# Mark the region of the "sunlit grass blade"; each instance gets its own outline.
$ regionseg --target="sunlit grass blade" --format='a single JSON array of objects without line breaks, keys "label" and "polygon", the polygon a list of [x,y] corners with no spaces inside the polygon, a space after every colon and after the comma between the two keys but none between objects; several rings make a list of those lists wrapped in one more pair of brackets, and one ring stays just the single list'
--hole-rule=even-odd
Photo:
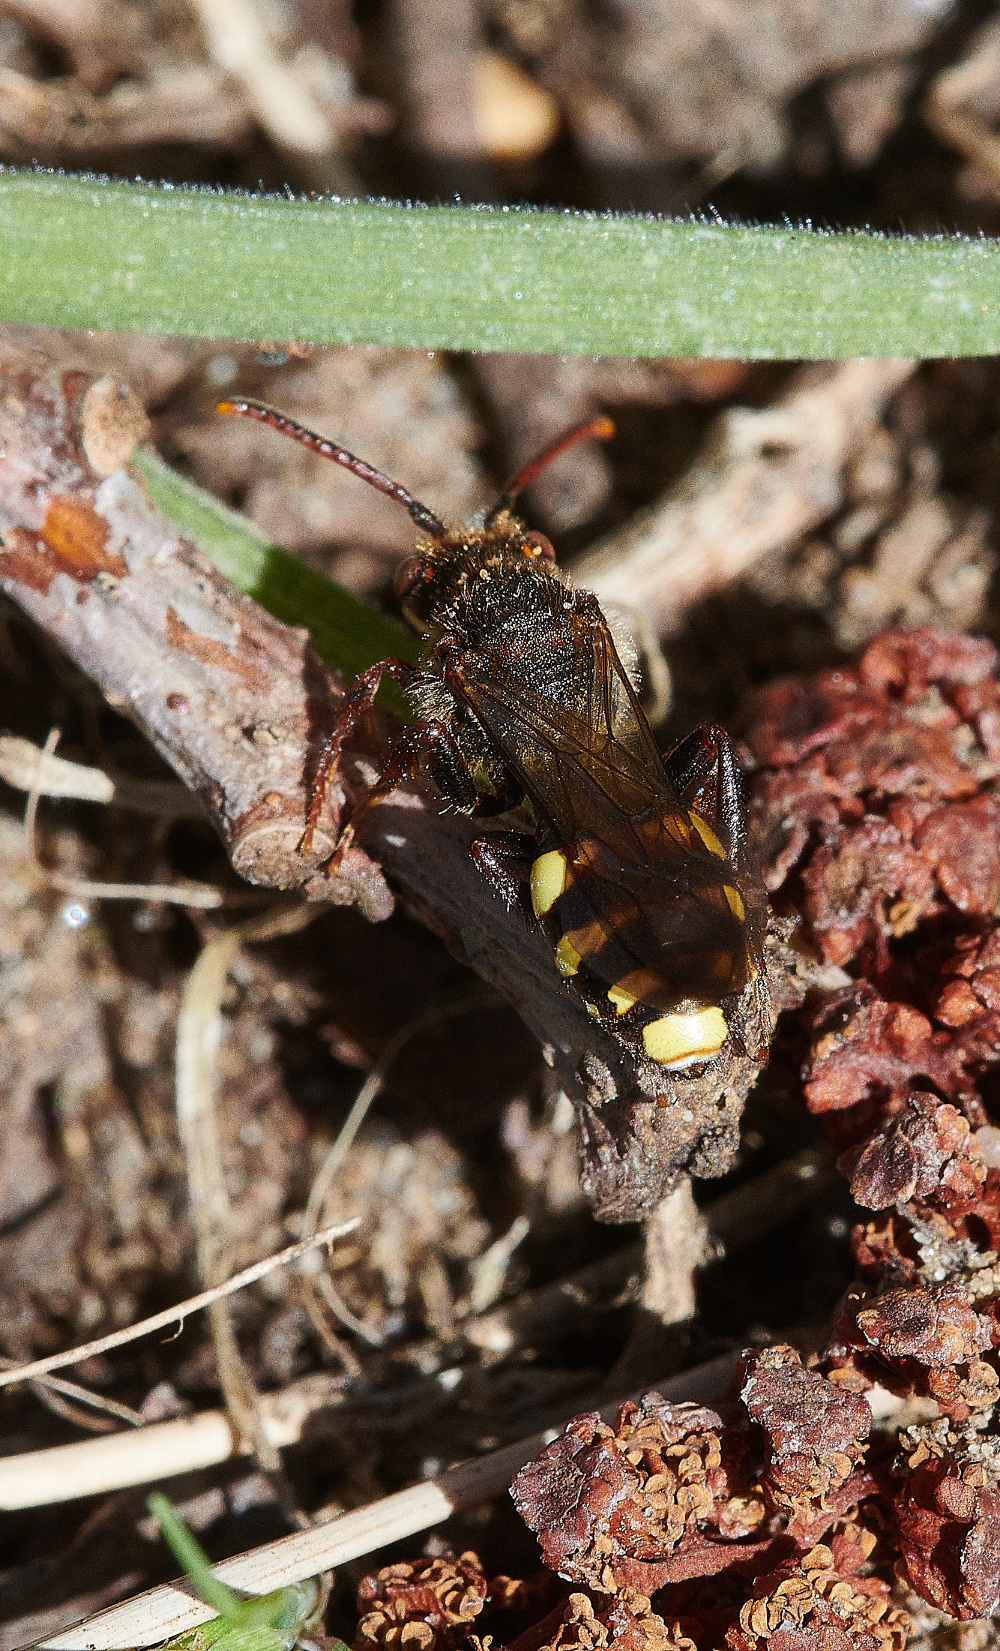
[{"label": "sunlit grass blade", "polygon": [[986,355],[1000,352],[1000,243],[956,236],[915,237],[724,224],[719,221],[507,208],[398,206],[386,203],[251,196],[0,169],[0,319],[184,335],[494,351],[757,358]]}]

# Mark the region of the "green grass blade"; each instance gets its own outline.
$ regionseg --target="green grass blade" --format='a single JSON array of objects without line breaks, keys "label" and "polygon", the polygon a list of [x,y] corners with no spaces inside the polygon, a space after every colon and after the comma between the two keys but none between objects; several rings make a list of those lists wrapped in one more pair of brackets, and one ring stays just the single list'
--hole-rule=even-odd
[{"label": "green grass blade", "polygon": [[959,237],[913,237],[733,226],[715,222],[493,208],[423,208],[382,203],[271,198],[0,169],[0,319],[169,334],[494,351],[817,359],[863,355],[946,356],[1000,354],[1000,243]]},{"label": "green grass blade", "polygon": [[147,1506],[159,1524],[162,1535],[203,1601],[218,1613],[218,1618],[166,1644],[175,1651],[264,1651],[288,1651],[297,1644],[302,1629],[316,1611],[319,1594],[309,1581],[258,1596],[240,1597],[217,1577],[205,1552],[166,1496],[155,1492],[147,1498]]},{"label": "green grass blade", "polygon": [[[191,536],[203,553],[235,584],[283,622],[308,627],[320,655],[350,679],[370,665],[390,655],[416,661],[420,651],[419,641],[408,631],[268,541],[245,520],[147,449],[137,452],[133,459],[156,503],[173,522]],[[388,680],[380,691],[379,702],[404,717],[410,716],[402,696]]]},{"label": "green grass blade", "polygon": [[147,1499],[147,1506],[159,1525],[162,1536],[171,1549],[177,1562],[194,1585],[200,1597],[228,1623],[235,1626],[241,1619],[241,1603],[237,1595],[213,1574],[210,1561],[191,1531],[177,1513],[168,1498],[160,1493],[153,1493]]}]

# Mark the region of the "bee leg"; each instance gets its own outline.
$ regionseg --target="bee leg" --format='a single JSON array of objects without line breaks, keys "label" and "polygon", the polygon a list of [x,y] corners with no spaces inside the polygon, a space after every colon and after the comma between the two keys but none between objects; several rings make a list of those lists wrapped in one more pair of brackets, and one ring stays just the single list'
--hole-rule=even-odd
[{"label": "bee leg", "polygon": [[336,768],[344,741],[370,711],[383,677],[388,674],[405,689],[411,684],[416,673],[411,665],[399,659],[390,658],[373,665],[359,675],[344,695],[334,729],[324,742],[315,776],[312,780],[305,829],[299,845],[299,853],[308,853],[323,807],[331,778]]},{"label": "bee leg", "polygon": [[488,833],[473,840],[469,847],[470,856],[493,893],[503,898],[509,909],[516,904],[526,908],[526,878],[530,858],[535,851],[535,840],[531,835],[514,831]]},{"label": "bee leg", "polygon": [[733,1011],[732,1031],[736,1042],[751,1059],[766,1061],[773,1019],[764,948],[768,922],[766,898],[756,866],[750,863],[744,817],[741,777],[734,747],[725,730],[711,724],[697,729],[665,757],[666,767],[684,805],[725,828],[731,847],[730,852],[737,871],[744,874],[739,884],[745,904],[747,949],[751,970],[750,987]]},{"label": "bee leg", "polygon": [[744,816],[741,777],[734,747],[726,731],[717,725],[706,725],[697,729],[677,745],[664,759],[670,777],[684,805],[703,815],[712,822],[724,826],[735,858],[742,846],[744,835]]},{"label": "bee leg", "polygon": [[471,812],[477,804],[478,793],[461,749],[451,732],[439,720],[408,725],[393,743],[379,778],[355,810],[341,836],[330,864],[335,866],[353,839],[357,824],[369,808],[401,784],[427,770],[442,794],[463,811]]}]

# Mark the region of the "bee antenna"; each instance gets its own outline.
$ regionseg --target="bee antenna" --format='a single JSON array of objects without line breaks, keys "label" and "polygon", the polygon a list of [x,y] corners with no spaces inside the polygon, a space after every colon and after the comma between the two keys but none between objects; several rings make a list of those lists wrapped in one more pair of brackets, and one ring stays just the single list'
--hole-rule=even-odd
[{"label": "bee antenna", "polygon": [[400,484],[338,444],[306,428],[290,418],[263,403],[245,399],[229,399],[217,404],[216,411],[221,414],[238,414],[257,420],[286,435],[312,451],[341,465],[379,491],[400,503],[407,509],[415,523],[435,536],[443,536],[447,531],[444,524],[430,509],[419,502]]},{"label": "bee antenna", "polygon": [[570,447],[585,439],[608,440],[614,433],[614,425],[611,419],[605,416],[599,416],[577,426],[559,438],[539,455],[524,466],[506,483],[496,503],[488,513],[485,525],[489,526],[501,513],[510,509],[516,499],[536,478],[545,467]]}]

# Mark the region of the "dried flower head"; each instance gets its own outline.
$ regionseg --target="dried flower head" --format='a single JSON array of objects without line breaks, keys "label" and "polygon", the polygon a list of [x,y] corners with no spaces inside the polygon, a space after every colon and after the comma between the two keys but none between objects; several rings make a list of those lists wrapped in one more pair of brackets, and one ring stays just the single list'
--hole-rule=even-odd
[{"label": "dried flower head", "polygon": [[740,1429],[730,1428],[729,1462],[723,1460],[723,1420],[716,1412],[692,1405],[671,1405],[652,1392],[639,1404],[623,1404],[612,1428],[593,1413],[575,1418],[560,1437],[517,1475],[511,1492],[522,1518],[539,1537],[544,1562],[569,1580],[611,1593],[627,1585],[650,1593],[668,1581],[709,1573],[729,1559],[717,1537],[740,1538],[756,1530],[766,1515],[764,1500],[740,1474]]},{"label": "dried flower head", "polygon": [[771,1456],[760,1477],[772,1507],[803,1523],[816,1520],[847,1485],[863,1459],[872,1417],[867,1402],[802,1366],[799,1356],[791,1347],[775,1346],[747,1357],[741,1397],[752,1421],[763,1429]]},{"label": "dried flower head", "polygon": [[727,1651],[765,1651],[766,1642],[771,1642],[770,1651],[902,1651],[908,1619],[905,1613],[892,1607],[888,1586],[875,1578],[857,1579],[832,1548],[819,1544],[796,1560],[790,1561],[754,1581],[753,1597],[741,1607],[737,1623],[726,1634]]},{"label": "dried flower head", "polygon": [[468,1551],[459,1557],[424,1558],[385,1567],[375,1574],[362,1579],[357,1592],[358,1613],[362,1613],[352,1651],[373,1651],[377,1647],[407,1647],[411,1651],[453,1651],[466,1637],[473,1623],[483,1610],[489,1588],[477,1555]]}]

